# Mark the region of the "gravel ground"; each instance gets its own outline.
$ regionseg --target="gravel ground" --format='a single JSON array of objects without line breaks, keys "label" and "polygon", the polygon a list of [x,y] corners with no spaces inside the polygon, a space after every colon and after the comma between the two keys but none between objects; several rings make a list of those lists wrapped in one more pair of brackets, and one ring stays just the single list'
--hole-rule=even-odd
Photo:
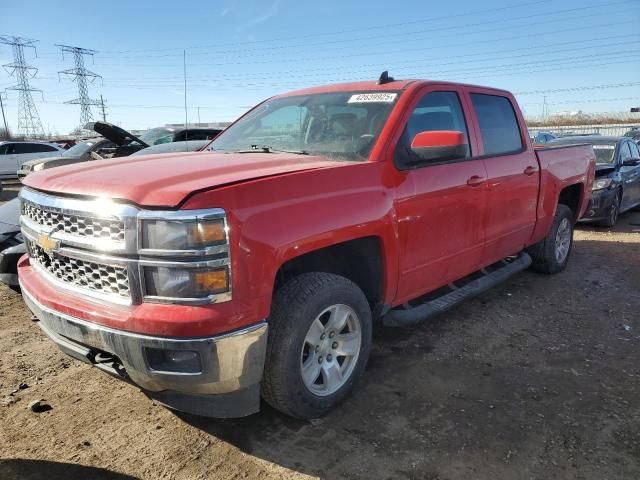
[{"label": "gravel ground", "polygon": [[[241,420],[213,420],[175,414],[153,403],[135,388],[61,354],[32,321],[18,294],[0,286],[0,479],[138,478],[218,479],[315,477],[357,479],[384,478],[435,479],[640,479],[640,213],[624,214],[614,232],[588,227],[577,230],[574,254],[565,273],[549,277],[525,271],[503,285],[430,322],[411,329],[377,329],[366,377],[353,396],[339,409],[323,419],[309,423],[291,420],[265,406],[261,413]],[[28,405],[38,399],[51,409],[35,414]],[[4,201],[13,193],[5,190]]]}]

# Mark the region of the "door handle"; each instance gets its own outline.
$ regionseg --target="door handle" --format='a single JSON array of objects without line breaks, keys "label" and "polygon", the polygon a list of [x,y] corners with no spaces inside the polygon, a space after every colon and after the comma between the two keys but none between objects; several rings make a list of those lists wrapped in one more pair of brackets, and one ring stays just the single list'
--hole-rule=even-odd
[{"label": "door handle", "polygon": [[484,183],[486,179],[483,177],[476,175],[472,175],[467,181],[467,185],[474,187],[480,186]]},{"label": "door handle", "polygon": [[537,168],[532,166],[527,166],[524,171],[523,173],[528,176],[530,176],[537,172]]}]

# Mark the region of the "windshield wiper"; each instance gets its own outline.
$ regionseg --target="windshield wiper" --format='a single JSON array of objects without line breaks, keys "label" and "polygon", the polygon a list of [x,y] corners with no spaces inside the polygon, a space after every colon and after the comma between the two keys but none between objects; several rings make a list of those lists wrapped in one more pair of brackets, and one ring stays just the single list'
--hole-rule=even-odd
[{"label": "windshield wiper", "polygon": [[251,145],[251,149],[237,151],[236,153],[255,153],[259,152],[264,153],[287,153],[299,155],[309,155],[309,152],[304,150],[293,150],[277,149],[270,146],[265,145],[261,146],[255,145]]}]

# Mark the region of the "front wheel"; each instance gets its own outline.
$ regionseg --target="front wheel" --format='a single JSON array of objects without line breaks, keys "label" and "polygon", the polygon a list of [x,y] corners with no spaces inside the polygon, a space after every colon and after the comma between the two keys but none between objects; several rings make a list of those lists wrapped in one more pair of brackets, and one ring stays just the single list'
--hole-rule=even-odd
[{"label": "front wheel", "polygon": [[552,274],[560,272],[566,267],[573,245],[574,218],[573,213],[570,208],[560,203],[557,208],[553,223],[546,237],[541,241],[530,247],[527,251],[532,258],[532,268],[542,273]]},{"label": "front wheel", "polygon": [[346,278],[332,274],[315,272],[300,275],[289,281],[277,292],[269,322],[269,332],[262,391],[263,398],[273,407],[291,416],[306,419],[317,418],[327,413],[345,399],[364,371],[368,357],[371,341],[371,312],[366,298],[358,286]]},{"label": "front wheel", "polygon": [[612,228],[616,225],[619,215],[621,202],[622,198],[622,193],[618,192],[615,199],[613,201],[606,219],[601,222],[600,221],[600,225],[608,228]]}]

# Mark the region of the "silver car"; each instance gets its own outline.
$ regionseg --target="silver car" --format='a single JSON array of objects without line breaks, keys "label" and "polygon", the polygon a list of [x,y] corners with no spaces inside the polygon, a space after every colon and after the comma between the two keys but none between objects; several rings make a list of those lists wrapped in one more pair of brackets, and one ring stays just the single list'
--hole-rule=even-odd
[{"label": "silver car", "polygon": [[17,178],[17,171],[21,169],[23,163],[27,161],[39,158],[55,156],[59,156],[64,150],[56,144],[40,142],[29,142],[5,141],[0,143],[0,179],[13,179]]}]

